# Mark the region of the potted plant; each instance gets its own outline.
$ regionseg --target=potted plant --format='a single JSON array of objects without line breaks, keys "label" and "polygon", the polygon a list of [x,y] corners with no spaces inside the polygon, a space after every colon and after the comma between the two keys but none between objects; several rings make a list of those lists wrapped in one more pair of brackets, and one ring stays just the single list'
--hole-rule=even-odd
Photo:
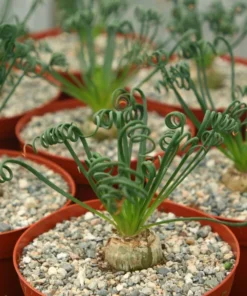
[{"label": "potted plant", "polygon": [[[130,93],[120,89],[115,92],[113,104],[115,108],[110,110],[104,109],[96,113],[94,119],[96,126],[94,133],[98,132],[99,128],[110,129],[115,126],[117,130],[118,142],[118,161],[113,160],[89,149],[87,139],[92,135],[87,135],[72,123],[66,123],[50,128],[41,135],[34,139],[32,146],[35,151],[38,140],[47,149],[51,145],[64,144],[71,154],[78,167],[79,172],[84,175],[107,212],[98,211],[99,203],[86,203],[76,200],[77,204],[99,217],[114,229],[101,254],[100,265],[102,269],[110,267],[119,271],[128,279],[133,270],[145,270],[161,263],[163,259],[163,253],[160,239],[156,232],[158,226],[169,222],[182,221],[202,220],[231,225],[231,223],[218,221],[209,217],[181,218],[172,216],[172,219],[164,220],[163,215],[158,219],[152,216],[163,202],[198,164],[204,157],[212,146],[222,144],[223,139],[222,134],[235,132],[239,128],[240,122],[237,115],[229,109],[223,114],[208,110],[196,137],[191,137],[190,133],[184,130],[186,120],[184,114],[177,112],[171,113],[165,117],[165,122],[169,129],[160,137],[159,145],[165,152],[159,159],[160,164],[158,168],[148,156],[155,147],[155,142],[150,136],[151,132],[147,124],[148,120],[147,103],[144,95],[139,89],[135,89]],[[8,159],[0,164],[0,174],[3,182],[10,181],[14,175],[8,163],[15,163],[24,167],[48,185],[71,200],[75,200],[70,195],[47,179],[39,172],[21,161]],[[29,259],[33,250],[31,245],[27,246],[28,238],[24,244],[22,239],[17,243],[15,256],[19,256],[25,246],[24,256],[19,263],[15,262],[17,270],[21,269],[30,281],[30,271],[24,269]],[[36,284],[32,281],[31,285],[35,285],[42,293],[33,288],[20,276],[25,294],[42,295],[50,292],[43,272],[42,278],[36,277]],[[159,195],[155,196],[156,191],[180,148],[185,151],[180,163],[166,183]],[[95,290],[98,283],[90,285],[91,281],[87,281],[84,263],[76,269],[79,287]],[[70,143],[80,141],[87,155],[85,166],[81,162]],[[56,265],[43,270],[52,278],[51,290],[61,293],[65,292],[57,289],[56,276],[57,272]],[[229,295],[231,283],[227,282],[226,286],[221,285],[211,291],[207,295],[220,295],[219,292]],[[136,168],[131,168],[132,151],[136,145],[139,151]],[[150,292],[156,294],[160,291],[160,286],[153,285],[142,291],[146,295]],[[63,253],[55,257],[68,259],[70,251],[66,246],[61,246]],[[56,222],[64,220],[53,216],[53,222],[43,220],[44,224],[54,226]],[[137,90],[143,99],[143,104],[137,104],[134,94]],[[75,215],[68,211],[70,217],[79,216],[78,207],[74,207]],[[71,258],[80,258],[79,253],[74,252]],[[228,261],[224,268],[231,269],[231,262]],[[123,288],[120,283],[115,289],[120,292]],[[67,275],[64,271],[60,269],[58,273],[63,273],[62,278]],[[40,258],[42,251],[39,247],[37,254]],[[78,221],[76,225],[85,225],[83,221]],[[69,228],[69,232],[77,232],[74,228]],[[89,238],[93,240],[92,233],[88,232]],[[205,286],[203,292],[210,289],[209,286]],[[67,214],[60,212],[61,215],[65,214],[66,219],[70,219]],[[112,286],[102,285],[105,290]],[[41,234],[49,227],[37,232]],[[85,250],[90,247],[86,243]],[[104,275],[100,273],[100,281]],[[31,241],[35,236],[33,231]],[[51,253],[48,248],[46,254]],[[42,243],[36,240],[37,245]],[[154,231],[149,228],[156,227]],[[94,254],[90,257],[96,258]],[[92,219],[91,215],[87,219]],[[91,260],[83,257],[87,261]],[[106,293],[111,293],[109,289]]]},{"label": "potted plant", "polygon": [[[12,254],[15,244],[24,231],[40,219],[65,206],[70,205],[63,196],[56,194],[48,187],[44,187],[40,181],[33,177],[31,173],[22,168],[11,165],[16,170],[16,175],[12,182],[8,184],[0,184],[0,271],[1,275],[0,280],[0,295],[21,295],[21,289],[18,279],[14,270]],[[75,183],[69,174],[63,169],[50,161],[35,155],[27,154],[25,160],[21,152],[6,150],[0,150],[0,157],[2,161],[9,157],[18,160],[22,160],[36,168],[42,169],[46,176],[50,176],[53,182],[62,187],[73,196],[75,195]]]},{"label": "potted plant", "polygon": [[[57,86],[55,87],[34,74],[37,64],[35,57],[35,48],[31,42],[20,43],[17,40],[24,30],[26,22],[36,6],[41,1],[35,0],[33,4],[24,20],[19,25],[14,25],[3,23],[0,26],[0,44],[1,62],[0,69],[1,73],[0,92],[0,121],[1,125],[0,132],[0,148],[8,147],[13,148],[17,143],[15,136],[15,125],[22,115],[33,109],[43,106],[48,106],[50,102],[57,100],[60,95],[60,91]],[[48,81],[54,81],[54,79],[47,75],[46,77]],[[30,74],[32,78],[36,78],[36,81],[31,79]],[[20,70],[16,70],[17,66]]]}]

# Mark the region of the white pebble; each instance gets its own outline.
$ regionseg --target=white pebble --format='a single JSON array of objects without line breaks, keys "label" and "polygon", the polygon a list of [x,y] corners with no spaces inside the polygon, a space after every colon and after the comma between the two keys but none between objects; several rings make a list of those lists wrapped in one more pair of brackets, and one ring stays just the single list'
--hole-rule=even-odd
[{"label": "white pebble", "polygon": [[24,257],[23,258],[23,262],[27,264],[31,262],[31,258],[27,256],[26,256]]},{"label": "white pebble", "polygon": [[57,269],[54,267],[50,267],[48,270],[48,275],[53,276],[51,275],[56,275],[57,273]]},{"label": "white pebble", "polygon": [[185,283],[188,284],[193,283],[192,278],[193,275],[191,273],[187,273],[189,274],[186,274],[184,280],[185,278]]},{"label": "white pebble", "polygon": [[57,259],[65,259],[69,256],[68,255],[67,253],[60,253],[58,254],[57,255]]},{"label": "white pebble", "polygon": [[94,214],[90,212],[87,212],[84,216],[85,221],[86,220],[89,220],[94,218]]},{"label": "white pebble", "polygon": [[20,179],[19,181],[19,185],[20,189],[24,189],[28,187],[29,185],[27,180],[25,179]]},{"label": "white pebble", "polygon": [[57,272],[60,276],[61,279],[65,278],[67,274],[67,271],[63,268],[59,268],[57,271]]}]

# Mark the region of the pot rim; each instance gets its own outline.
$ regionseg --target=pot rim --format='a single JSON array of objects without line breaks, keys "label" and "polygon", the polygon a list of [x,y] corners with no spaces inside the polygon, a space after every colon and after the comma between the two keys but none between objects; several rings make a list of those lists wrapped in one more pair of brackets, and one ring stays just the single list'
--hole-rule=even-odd
[{"label": "pot rim", "polygon": [[[45,296],[29,284],[25,278],[21,273],[18,266],[18,259],[19,261],[18,254],[19,244],[23,241],[25,245],[21,247],[23,252],[23,248],[29,244],[25,240],[25,236],[29,234],[30,231],[46,221],[51,215],[47,216],[49,217],[45,217],[34,224],[20,236],[15,246],[13,254],[13,259],[14,267],[16,271],[20,281],[22,282],[31,289],[39,296]],[[236,270],[239,264],[240,256],[240,249],[239,244],[235,236],[231,230],[227,227],[223,225],[218,225],[218,227],[222,227],[222,232],[228,232],[229,235],[231,235],[231,245],[234,245],[236,250],[235,255],[236,259],[235,264],[233,268],[220,284],[215,287],[203,295],[206,296],[211,295],[215,291],[225,284],[231,277],[232,275],[236,273]],[[166,204],[171,206],[185,210],[192,210],[195,212],[195,216],[204,217],[208,217],[213,218],[209,215],[195,209],[189,208],[185,206],[177,204],[169,200],[165,200],[161,206],[165,206]],[[52,215],[60,213],[74,208],[81,208],[79,205],[75,204],[70,206],[53,213]],[[97,199],[86,202],[88,205],[94,206],[95,203],[100,204],[100,201]],[[41,232],[43,233],[48,231],[46,230]],[[84,213],[88,212],[86,209]],[[205,221],[206,224],[209,221]],[[60,222],[56,222],[56,224],[58,223]],[[79,217],[80,215],[76,216]]]},{"label": "pot rim", "polygon": [[[48,167],[48,168],[61,175],[64,180],[68,185],[70,194],[74,196],[76,192],[76,187],[75,183],[73,179],[67,171],[66,171],[60,166],[46,158],[38,156],[34,154],[26,153],[26,154],[25,158],[39,164],[40,163]],[[36,223],[41,220],[41,219],[27,226],[0,233],[0,238],[15,233],[22,232],[34,225]],[[0,155],[6,155],[12,157],[14,157],[23,156],[21,152],[19,151],[3,149],[0,149]],[[70,205],[71,201],[67,199],[66,198],[66,202],[57,210],[56,210],[50,214],[48,216]]]}]

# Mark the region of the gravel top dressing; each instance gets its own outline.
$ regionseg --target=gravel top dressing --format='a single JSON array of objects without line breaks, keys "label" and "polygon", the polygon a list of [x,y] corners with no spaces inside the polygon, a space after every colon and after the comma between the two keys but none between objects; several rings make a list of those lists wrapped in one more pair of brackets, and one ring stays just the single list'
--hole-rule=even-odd
[{"label": "gravel top dressing", "polygon": [[[24,77],[11,97],[8,103],[0,113],[0,118],[11,117],[22,114],[30,110],[35,108],[40,107],[45,104],[52,100],[59,93],[59,89],[52,85],[48,82],[43,79],[39,78],[34,79],[29,77]],[[12,88],[11,86],[5,84],[3,89],[0,95],[0,105],[6,97]]]},{"label": "gravel top dressing", "polygon": [[[62,33],[56,36],[48,36],[43,38],[36,42],[37,46],[47,46],[53,52],[58,52],[63,53],[66,57],[68,61],[68,67],[70,71],[81,71],[82,68],[79,57],[81,45],[80,44],[79,39],[77,34],[66,33]],[[105,50],[107,43],[107,34],[101,34],[95,38],[95,44],[94,42],[97,64],[98,65],[103,65],[104,61]],[[118,68],[119,59],[126,50],[124,43],[124,38],[118,37],[116,40],[116,48],[115,55],[112,67],[114,69]],[[45,61],[45,62],[49,62],[52,54],[48,51],[41,51],[40,54],[41,59]],[[87,53],[87,48],[85,51],[86,59],[88,61]]]},{"label": "gravel top dressing", "polygon": [[[45,295],[50,296],[84,295],[111,296],[123,295],[134,296],[155,296],[159,295],[174,296],[201,296],[219,284],[229,273],[235,262],[234,255],[229,245],[221,239],[217,233],[212,232],[210,226],[202,226],[197,222],[184,223],[180,222],[159,226],[152,229],[160,236],[164,254],[165,262],[152,268],[133,272],[114,271],[102,259],[102,248],[112,234],[112,226],[89,212],[83,216],[59,223],[54,228],[38,237],[25,248],[19,264],[20,270],[23,275],[30,284]],[[166,219],[170,219],[176,216],[172,213],[157,212],[151,218],[152,222]]]},{"label": "gravel top dressing", "polygon": [[[231,82],[230,63],[220,58],[215,58],[215,67],[225,78],[222,87],[215,89],[210,89],[211,95],[216,108],[226,108],[231,103],[231,99],[230,95],[231,91]],[[159,101],[171,105],[180,106],[180,105],[174,93],[171,90],[168,94],[164,87],[160,86],[160,94],[155,88],[159,80],[162,80],[162,76],[160,72],[158,72],[147,82],[141,87],[142,91],[145,93],[146,97],[152,100]],[[235,66],[235,74],[237,85],[242,86],[246,86],[247,66],[236,63]],[[190,108],[195,108],[201,108],[200,107],[192,91],[180,90],[183,98]],[[137,86],[139,82],[151,72],[151,69],[145,68],[139,71],[132,79],[129,86],[132,87]],[[247,98],[246,95],[243,99],[244,102],[247,102]]]},{"label": "gravel top dressing", "polygon": [[[0,233],[28,226],[58,209],[64,205],[67,199],[61,195],[42,183],[30,172],[16,164],[7,164],[15,172],[13,180],[0,186]],[[19,157],[17,159],[23,160],[34,168],[38,170],[52,182],[64,190],[68,191],[69,189],[68,185],[62,177],[57,173],[45,166],[23,158]],[[8,156],[2,156],[0,160],[4,160]]]},{"label": "gravel top dressing", "polygon": [[[234,192],[227,188],[221,181],[222,176],[228,168],[233,166],[233,163],[227,158],[217,149],[212,149],[206,156],[197,167],[178,187],[171,195],[169,198],[175,202],[200,209],[210,214],[227,218],[232,218],[240,220],[247,220],[247,192],[241,193],[236,191]],[[178,162],[179,157],[175,158]],[[175,161],[174,166],[175,168]]]},{"label": "gravel top dressing", "polygon": [[[86,107],[87,108],[79,108],[64,110],[53,113],[47,113],[42,116],[34,116],[21,132],[21,137],[25,143],[32,143],[32,140],[37,136],[38,136],[48,128],[56,125],[62,122],[67,123],[74,122],[77,126],[82,127],[88,119],[92,112],[90,108]],[[112,159],[117,160],[117,139],[106,139],[100,142],[94,138],[87,138],[87,141],[91,150],[96,151],[102,155],[106,155]],[[152,131],[151,137],[158,142],[160,138],[167,129],[164,122],[164,116],[159,115],[155,112],[149,112],[148,117],[148,125]],[[51,153],[61,156],[66,157],[71,157],[69,153],[64,144],[60,144],[52,146],[48,149],[40,148]],[[77,154],[81,159],[85,159],[86,156],[83,147],[79,141],[71,144]],[[133,145],[133,155],[136,156],[138,155],[138,145]],[[156,153],[161,151],[158,146],[155,151],[149,155],[153,155]]]}]

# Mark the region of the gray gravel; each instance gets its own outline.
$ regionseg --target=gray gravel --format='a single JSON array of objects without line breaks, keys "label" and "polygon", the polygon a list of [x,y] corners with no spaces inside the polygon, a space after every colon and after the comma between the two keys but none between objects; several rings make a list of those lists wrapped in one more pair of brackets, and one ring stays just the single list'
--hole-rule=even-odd
[{"label": "gray gravel", "polygon": [[[202,161],[199,165],[179,186],[171,195],[169,198],[174,201],[184,205],[196,207],[210,214],[227,218],[232,218],[240,220],[247,220],[247,192],[242,193],[238,192],[233,192],[226,187],[221,181],[222,174],[224,174],[228,168],[233,166],[233,163],[227,158],[217,149],[212,149]],[[174,162],[173,168],[175,168],[181,158],[177,157]],[[162,184],[165,185],[165,179]]]},{"label": "gray gravel", "polygon": [[[26,112],[35,108],[40,107],[45,104],[50,102],[54,97],[58,95],[59,89],[52,85],[46,81],[40,78],[35,78],[35,79],[28,77],[24,77],[23,79],[11,97],[7,104],[4,108],[0,113],[0,118],[11,117],[22,114]],[[5,84],[3,89],[0,95],[0,105],[6,97],[12,88],[8,85]]]},{"label": "gray gravel", "polygon": [[[86,107],[87,108],[79,108],[64,110],[54,113],[47,113],[42,116],[34,116],[30,122],[26,126],[22,131],[21,134],[22,139],[27,143],[31,143],[35,136],[39,135],[49,127],[54,126],[62,122],[72,122],[78,125],[78,126],[82,126],[88,119],[92,112],[90,108]],[[93,138],[88,138],[87,140],[89,144],[91,150],[99,153],[103,155],[106,155],[113,159],[117,159],[117,139],[107,139],[100,142]],[[163,133],[167,128],[164,122],[164,116],[161,116],[155,112],[149,112],[148,121],[148,125],[151,129],[152,132],[151,137],[157,142]],[[57,145],[49,147],[48,151],[54,154],[67,157],[71,157],[68,151],[64,145]],[[72,147],[74,148],[78,155],[81,159],[85,159],[85,153],[80,142],[72,143]],[[134,151],[133,155],[135,158],[138,154],[138,144],[133,146]],[[153,155],[158,152],[161,151],[159,147],[156,147],[156,151],[149,155]],[[188,129],[187,125],[186,127],[187,131]]]},{"label": "gray gravel", "polygon": [[[216,108],[226,108],[231,103],[230,90],[231,85],[230,74],[230,63],[219,58],[215,58],[215,68],[225,77],[223,85],[221,88],[210,91],[214,103]],[[180,105],[176,97],[171,90],[168,94],[165,89],[161,87],[159,92],[154,88],[159,80],[162,80],[162,75],[158,72],[149,81],[144,84],[141,88],[144,92],[147,98],[169,104],[171,105],[180,106]],[[236,74],[236,81],[237,85],[246,86],[247,65],[236,64],[235,68]],[[190,108],[195,108],[201,108],[200,107],[192,91],[180,90],[183,98]],[[151,70],[146,68],[147,69],[141,69],[137,74],[130,82],[131,87],[137,86],[139,82],[151,72]],[[247,103],[247,95],[242,100]]]},{"label": "gray gravel", "polygon": [[[226,242],[222,241],[217,233],[213,233],[210,226],[202,226],[197,222],[185,223],[181,222],[155,227],[154,231],[159,235],[162,243],[166,262],[149,269],[132,272],[113,271],[102,259],[102,248],[112,234],[112,226],[90,213],[86,215],[56,224],[55,228],[41,235],[25,248],[19,264],[21,273],[30,284],[45,295],[50,296],[80,295],[115,296],[120,295],[143,296],[147,295],[152,296],[162,295],[171,296],[201,296],[219,284],[226,276],[234,265],[235,259],[230,247]],[[174,218],[174,214],[168,213],[155,212],[151,220],[156,221]]]},{"label": "gray gravel", "polygon": [[[0,233],[3,232],[28,226],[63,206],[67,200],[62,196],[40,181],[32,174],[28,171],[20,166],[15,164],[9,164],[9,167],[13,170],[14,178],[9,182],[2,185],[0,183]],[[24,161],[40,172],[52,182],[67,192],[70,187],[60,175],[44,165],[41,165],[29,160]],[[2,156],[0,162],[3,160],[8,156]],[[17,158],[23,160],[23,158]]]}]

